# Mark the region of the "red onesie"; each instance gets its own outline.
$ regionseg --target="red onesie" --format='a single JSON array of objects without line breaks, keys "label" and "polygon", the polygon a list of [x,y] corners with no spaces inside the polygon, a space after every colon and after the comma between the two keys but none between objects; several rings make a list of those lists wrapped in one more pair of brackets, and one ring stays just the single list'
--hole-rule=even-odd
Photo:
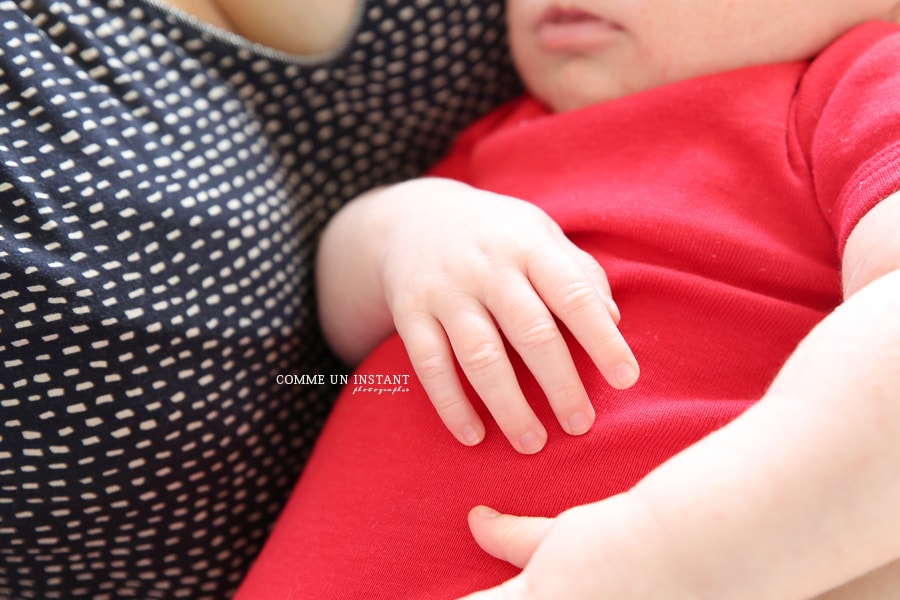
[{"label": "red onesie", "polygon": [[839,266],[844,244],[855,223],[877,202],[900,188],[900,29],[882,22],[854,29],[812,61],[760,66],[679,83],[576,111],[554,114],[530,98],[521,98],[470,127],[435,173],[537,203],[606,269],[622,317],[621,330],[643,368],[639,383],[625,392],[609,388],[582,351],[573,351],[598,417],[588,434],[570,438],[559,429],[541,392],[527,374],[522,373],[524,389],[551,434],[545,450],[531,457],[517,454],[486,415],[487,439],[476,448],[463,447],[446,431],[419,384],[396,336],[377,348],[356,372],[367,377],[362,391],[352,380],[337,404],[311,460],[269,542],[237,597],[241,600],[451,598],[502,582],[517,570],[479,550],[468,531],[465,514],[478,503],[516,514],[549,515],[626,490],[661,462],[736,417],[763,394],[782,363],[808,331],[841,301]]}]

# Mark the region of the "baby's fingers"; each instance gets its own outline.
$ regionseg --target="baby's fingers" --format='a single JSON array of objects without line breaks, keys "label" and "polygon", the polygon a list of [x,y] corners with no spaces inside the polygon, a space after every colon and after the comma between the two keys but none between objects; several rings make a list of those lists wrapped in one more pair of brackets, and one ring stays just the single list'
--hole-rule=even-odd
[{"label": "baby's fingers", "polygon": [[467,309],[453,311],[442,321],[457,359],[468,380],[514,448],[523,454],[532,454],[543,448],[547,438],[546,430],[534,413],[521,391],[517,377],[505,349],[503,341],[491,317],[483,306],[472,299]]},{"label": "baby's fingers", "polygon": [[617,326],[620,316],[617,307],[608,292],[609,288],[601,267],[586,254],[573,246],[567,260],[562,260],[558,252],[549,250],[532,252],[527,267],[528,277],[547,306],[567,327],[579,343],[587,352],[606,380],[614,387],[620,389],[628,388],[636,382],[639,372],[637,361]]},{"label": "baby's fingers", "polygon": [[455,366],[455,361],[445,333],[439,322],[429,315],[419,312],[395,323],[418,378],[442,421],[451,433],[462,443],[469,446],[476,445],[483,440],[485,433],[484,425],[469,401],[460,383]]},{"label": "baby's fingers", "polygon": [[566,342],[560,331],[554,318],[534,289],[521,272],[512,271],[507,274],[498,274],[497,291],[489,300],[489,308],[512,346],[518,353],[544,392],[562,428],[571,435],[579,435],[588,431],[594,421],[595,413],[573,361]]},{"label": "baby's fingers", "polygon": [[605,271],[594,258],[592,255],[576,247],[572,246],[569,251],[576,263],[601,296],[601,300],[609,313],[615,324],[618,324],[621,319],[621,315],[617,305],[613,299],[611,289]]}]

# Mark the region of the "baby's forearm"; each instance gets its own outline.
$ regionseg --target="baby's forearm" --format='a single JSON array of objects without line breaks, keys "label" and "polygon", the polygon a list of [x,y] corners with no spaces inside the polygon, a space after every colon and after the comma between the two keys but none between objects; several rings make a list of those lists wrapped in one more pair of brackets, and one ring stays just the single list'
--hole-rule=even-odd
[{"label": "baby's forearm", "polygon": [[900,477],[900,281],[900,272],[895,270],[852,296],[810,334],[788,361],[764,398],[738,419],[658,468],[628,494],[650,509],[681,572],[702,598],[733,599],[810,598],[900,557]]},{"label": "baby's forearm", "polygon": [[363,195],[348,204],[334,216],[324,231],[319,244],[316,263],[316,283],[319,319],[328,341],[337,355],[350,364],[356,364],[382,339],[393,331],[393,322],[385,300],[377,263],[382,220],[391,218],[374,201],[377,195],[390,193],[390,188],[379,188]]}]

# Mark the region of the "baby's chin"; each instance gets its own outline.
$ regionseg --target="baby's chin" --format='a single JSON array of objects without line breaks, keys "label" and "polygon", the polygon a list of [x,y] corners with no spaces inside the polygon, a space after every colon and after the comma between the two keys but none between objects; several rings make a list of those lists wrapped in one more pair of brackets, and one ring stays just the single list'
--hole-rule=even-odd
[{"label": "baby's chin", "polygon": [[543,74],[547,77],[523,77],[528,88],[534,96],[540,100],[554,112],[567,112],[633,95],[683,79],[672,74],[665,74],[653,69],[645,69],[639,73],[633,73],[626,77],[615,71],[611,73],[599,69],[595,70],[586,69],[581,65],[573,64],[571,68]]},{"label": "baby's chin", "polygon": [[567,97],[560,99],[540,99],[555,113],[573,111],[610,100],[611,98],[577,98]]},{"label": "baby's chin", "polygon": [[556,94],[536,95],[539,100],[540,100],[555,113],[567,112],[610,101],[624,95],[625,94],[598,94],[576,93],[558,93],[558,90]]},{"label": "baby's chin", "polygon": [[546,105],[554,112],[565,112],[575,110],[613,100],[637,92],[617,85],[610,85],[606,82],[598,82],[594,85],[583,81],[573,81],[560,78],[545,86],[531,86],[532,94]]}]

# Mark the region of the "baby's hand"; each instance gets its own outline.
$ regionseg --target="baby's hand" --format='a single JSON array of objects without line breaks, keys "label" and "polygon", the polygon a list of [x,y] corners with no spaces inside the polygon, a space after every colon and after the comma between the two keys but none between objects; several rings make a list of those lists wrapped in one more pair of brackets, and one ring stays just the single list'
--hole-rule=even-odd
[{"label": "baby's hand", "polygon": [[484,426],[463,390],[455,369],[454,354],[470,383],[513,446],[521,453],[535,453],[544,446],[547,434],[522,393],[504,346],[504,336],[537,379],[563,429],[571,435],[585,434],[596,416],[554,317],[558,318],[583,346],[607,381],[617,389],[633,386],[639,374],[636,360],[617,328],[620,313],[612,299],[604,271],[590,255],[573,245],[546,213],[528,202],[475,189],[454,181],[433,178],[416,180],[389,188],[384,209],[395,217],[384,221],[381,276],[387,303],[420,381],[446,426],[465,445],[479,444],[485,434]]}]

